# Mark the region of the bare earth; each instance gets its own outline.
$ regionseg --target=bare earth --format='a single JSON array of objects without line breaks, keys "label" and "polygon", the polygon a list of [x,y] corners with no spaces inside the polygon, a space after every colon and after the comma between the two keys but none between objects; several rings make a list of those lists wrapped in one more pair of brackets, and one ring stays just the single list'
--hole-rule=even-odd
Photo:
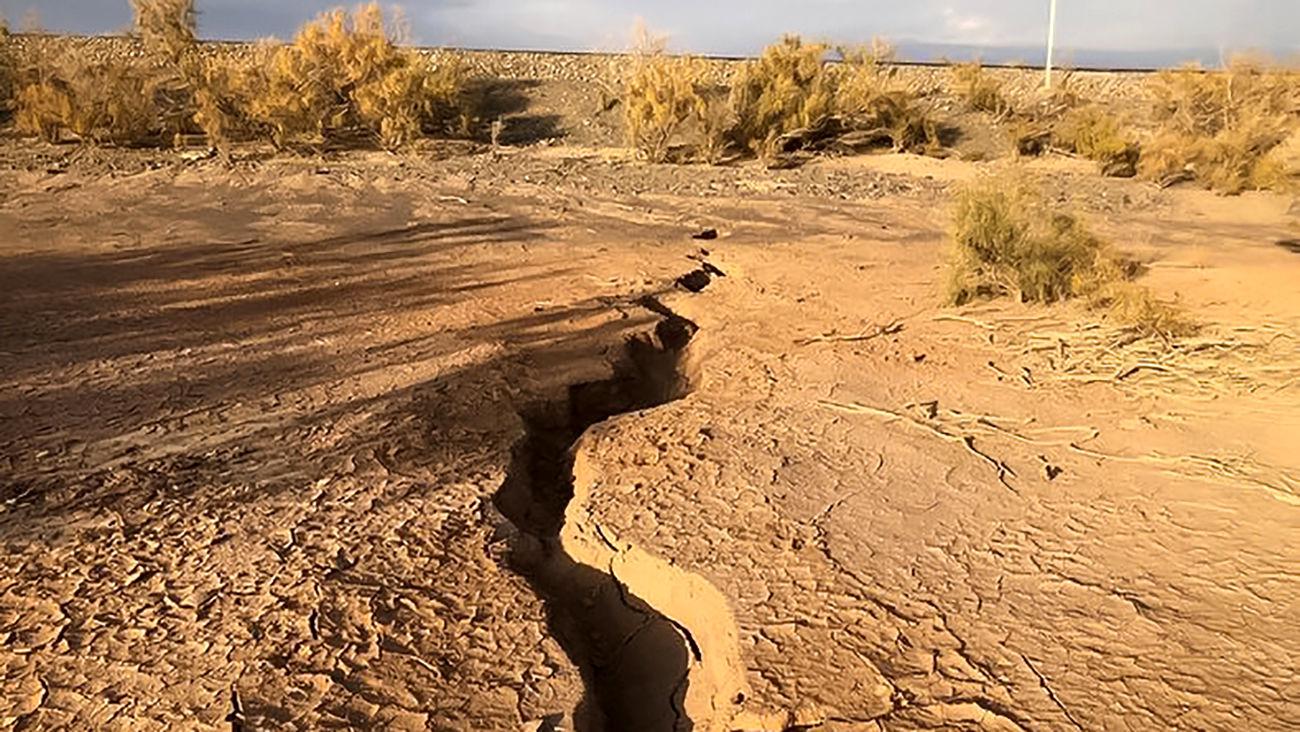
[{"label": "bare earth", "polygon": [[102,151],[61,166],[62,151],[7,142],[0,187],[0,727],[17,729],[772,730],[1293,730],[1300,724],[1300,205],[1272,193],[1232,198],[1100,178],[1073,160],[1041,160],[1033,165],[1101,233],[1148,265],[1141,283],[1180,302],[1206,329],[1181,343],[1126,342],[1094,312],[992,303],[955,310],[938,305],[949,185],[1000,165],[891,156],[819,161],[799,170],[646,166],[603,148],[543,147],[433,159],[372,154],[236,163]]}]

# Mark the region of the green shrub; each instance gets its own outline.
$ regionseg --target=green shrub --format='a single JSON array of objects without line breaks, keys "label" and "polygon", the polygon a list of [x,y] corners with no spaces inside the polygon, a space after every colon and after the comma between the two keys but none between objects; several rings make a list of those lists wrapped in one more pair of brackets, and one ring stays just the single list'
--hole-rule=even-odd
[{"label": "green shrub", "polygon": [[948,302],[959,305],[976,299],[1012,296],[1024,302],[1050,303],[1081,297],[1089,308],[1105,311],[1110,321],[1139,337],[1173,338],[1192,334],[1198,327],[1173,303],[1159,300],[1147,289],[1130,282],[1138,268],[1114,254],[1110,247],[1092,234],[1073,216],[1054,209],[1041,195],[1019,179],[1007,177],[979,182],[964,188],[957,193],[948,266]]}]

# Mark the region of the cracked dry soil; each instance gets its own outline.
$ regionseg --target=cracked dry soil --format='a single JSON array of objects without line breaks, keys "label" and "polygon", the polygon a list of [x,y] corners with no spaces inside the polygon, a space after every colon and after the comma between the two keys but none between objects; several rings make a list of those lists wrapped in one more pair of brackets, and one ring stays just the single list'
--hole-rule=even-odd
[{"label": "cracked dry soil", "polygon": [[1084,310],[989,303],[957,311],[936,306],[948,182],[979,173],[980,164],[900,158],[817,161],[800,171],[647,167],[573,147],[426,161],[356,154],[330,160],[178,164],[123,175],[113,167],[0,169],[0,689],[0,727],[17,729],[774,730],[1294,729],[1300,726],[1296,567],[1300,566],[1296,258],[1273,242],[1295,237],[1292,201],[1267,194],[1231,200],[1098,178],[1068,163],[1039,163],[1096,228],[1149,265],[1143,284],[1179,296],[1207,330],[1174,351],[1106,340],[1109,326]]},{"label": "cracked dry soil", "polygon": [[[731,623],[725,599],[697,579],[656,558],[628,553],[595,527],[582,526],[571,517],[581,511],[585,496],[576,495],[573,448],[589,427],[615,417],[653,408],[687,396],[691,382],[686,351],[699,327],[648,296],[639,303],[660,317],[651,331],[629,337],[608,378],[568,385],[559,396],[527,408],[522,416],[526,427],[505,482],[494,498],[495,507],[517,528],[511,559],[546,602],[551,627],[569,655],[582,669],[588,694],[575,721],[577,730],[675,730],[692,728],[691,710],[702,701],[712,707],[728,690],[707,688],[716,682],[709,670],[730,659],[731,685],[741,685],[733,632],[729,648],[713,646],[713,636],[730,631],[728,624],[714,629],[690,626],[678,618],[698,619],[710,625]],[[682,588],[699,585],[701,592],[664,597],[663,588]],[[697,606],[710,602],[712,611]]]}]

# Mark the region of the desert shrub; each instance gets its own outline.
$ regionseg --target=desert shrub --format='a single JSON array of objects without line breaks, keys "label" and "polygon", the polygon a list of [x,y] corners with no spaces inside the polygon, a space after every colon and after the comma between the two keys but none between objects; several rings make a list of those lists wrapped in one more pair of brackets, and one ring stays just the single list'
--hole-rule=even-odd
[{"label": "desert shrub", "polygon": [[97,62],[81,49],[52,49],[48,40],[32,45],[32,59],[18,70],[15,101],[15,125],[20,133],[35,135],[46,141],[59,142],[68,134],[81,141],[127,145],[158,142],[163,135],[163,117],[160,105],[161,80],[148,63],[141,61]]},{"label": "desert shrub", "polygon": [[643,33],[629,63],[611,73],[619,81],[629,142],[643,156],[656,162],[666,159],[674,145],[691,145],[701,160],[717,164],[736,148],[749,151],[773,165],[796,164],[813,152],[831,150],[846,152],[889,144],[896,150],[931,152],[939,146],[938,125],[913,94],[893,84],[893,72],[882,63],[890,57],[886,47],[878,43],[864,50],[839,50],[844,63],[829,66],[823,62],[829,47],[788,36],[739,70],[729,91],[709,78],[709,68],[702,60],[665,56],[663,41]]},{"label": "desert shrub", "polygon": [[132,0],[136,29],[146,53],[140,61],[92,62],[76,53],[43,54],[20,75],[17,103],[20,130],[58,140],[66,130],[82,140],[123,144],[151,143],[199,129],[216,145],[246,139],[269,139],[279,146],[302,140],[316,142],[363,138],[390,149],[404,145],[427,131],[446,130],[467,115],[461,96],[466,75],[462,66],[446,56],[431,63],[417,52],[397,46],[377,4],[364,5],[354,12],[332,11],[303,27],[291,44],[263,44],[246,60],[202,53],[195,33],[195,0]]},{"label": "desert shrub", "polygon": [[1237,61],[1221,72],[1208,72],[1192,67],[1162,72],[1149,84],[1159,128],[1151,141],[1145,146],[1140,168],[1145,177],[1161,180],[1182,176],[1191,177],[1210,188],[1226,193],[1279,186],[1290,174],[1271,154],[1300,123],[1300,77],[1296,72],[1270,68],[1257,62]]},{"label": "desert shrub", "polygon": [[894,69],[884,64],[894,56],[891,48],[878,41],[865,49],[840,49],[843,62],[834,78],[834,111],[846,119],[859,138],[874,136],[888,141],[896,151],[933,152],[939,145],[938,124],[911,92],[894,85]]},{"label": "desert shrub", "polygon": [[130,0],[134,18],[134,29],[148,54],[157,59],[176,65],[187,63],[197,52],[198,41],[196,30],[197,13],[195,7],[195,0]]},{"label": "desert shrub", "polygon": [[1109,321],[1139,338],[1156,337],[1167,340],[1193,335],[1200,327],[1174,302],[1165,301],[1154,296],[1148,288],[1137,286],[1129,282],[1116,281],[1088,295],[1087,302],[1090,308],[1105,311]]},{"label": "desert shrub", "polygon": [[877,39],[868,46],[860,47],[841,47],[836,50],[843,61],[838,68],[839,74],[835,81],[834,98],[837,111],[850,113],[869,106],[877,98],[892,90],[896,69],[887,65],[895,56],[895,50],[886,43]]},{"label": "desert shrub", "polygon": [[756,151],[770,147],[779,135],[812,125],[835,111],[835,84],[823,61],[829,47],[818,43],[806,43],[797,36],[786,36],[781,41],[766,48],[759,58],[745,64],[739,71],[731,92],[731,103],[737,119],[736,133],[740,142]]},{"label": "desert shrub", "polygon": [[1139,157],[1139,145],[1126,133],[1118,119],[1098,105],[1083,105],[1068,110],[1055,125],[1052,131],[1052,139],[1056,145],[1098,162],[1104,174],[1126,177],[1136,175],[1136,167]]},{"label": "desert shrub", "polygon": [[928,152],[939,146],[937,125],[914,95],[893,83],[893,72],[884,65],[893,53],[879,41],[864,49],[838,49],[843,62],[829,67],[824,61],[829,48],[823,44],[808,43],[789,35],[741,68],[731,90],[731,107],[736,123],[733,139],[769,161],[794,151],[827,149],[850,150],[888,145],[897,150]]},{"label": "desert shrub", "polygon": [[700,159],[706,163],[717,164],[726,158],[734,143],[737,116],[730,103],[727,90],[716,85],[703,85],[699,90],[702,103],[695,108],[695,123],[699,138],[698,149]]},{"label": "desert shrub", "polygon": [[304,26],[291,44],[260,44],[249,61],[206,59],[191,85],[195,92],[195,120],[215,141],[230,138],[268,138],[279,147],[300,141],[319,143],[364,137],[390,150],[405,145],[429,130],[448,130],[461,116],[466,73],[452,56],[437,57],[432,63],[413,50],[399,47],[387,27],[378,4],[370,3],[351,13],[341,10],[330,11]]},{"label": "desert shrub", "polygon": [[953,66],[951,71],[953,87],[957,94],[970,110],[990,113],[1001,116],[1011,112],[1011,106],[1003,91],[1003,84],[988,74],[978,61]]},{"label": "desert shrub", "polygon": [[6,19],[0,14],[0,118],[7,117],[11,111],[15,89],[15,77],[17,70],[9,35],[9,29]]},{"label": "desert shrub", "polygon": [[419,136],[425,127],[448,122],[457,104],[456,97],[463,84],[463,70],[457,64],[445,63],[433,68],[416,52],[398,47],[386,28],[380,7],[372,2],[351,13],[341,10],[330,11],[302,28],[292,43],[275,46],[265,53],[265,64],[257,74],[225,76],[240,90],[234,94],[243,97],[243,114],[251,126],[269,130],[273,141],[282,145],[294,140],[326,141],[360,133],[367,134],[384,147],[395,148]]},{"label": "desert shrub", "polygon": [[1093,236],[1072,216],[1051,210],[1043,199],[1021,182],[1009,180],[996,180],[967,187],[957,192],[952,234],[953,245],[950,253],[948,299],[956,305],[983,297],[1014,296],[1025,302],[1053,302],[1078,295],[1084,279],[1095,274],[1104,249],[1102,242]]},{"label": "desert shrub", "polygon": [[623,93],[624,116],[629,141],[636,150],[652,162],[661,162],[666,159],[671,146],[685,126],[703,117],[706,102],[701,90],[703,74],[700,60],[688,57],[675,57],[656,51],[634,55]]},{"label": "desert shrub", "polygon": [[1021,117],[1012,120],[1009,127],[1008,136],[1012,142],[1017,155],[1026,156],[1037,156],[1046,152],[1055,145],[1052,123],[1032,117]]},{"label": "desert shrub", "polygon": [[1137,337],[1179,337],[1196,331],[1196,326],[1175,304],[1157,299],[1151,292],[1130,282],[1140,268],[1114,253],[1110,246],[1089,232],[1076,217],[1053,208],[1042,195],[1021,180],[1007,177],[974,183],[957,192],[948,265],[948,302],[959,305],[981,298],[1012,296],[1024,302],[1050,303],[1080,297],[1089,308],[1105,311],[1109,320]]},{"label": "desert shrub", "polygon": [[1123,154],[1130,144],[1116,117],[1108,113],[1099,106],[1091,105],[1073,109],[1065,113],[1055,130],[1055,138],[1062,142],[1071,150],[1087,158],[1100,161],[1108,160]]},{"label": "desert shrub", "polygon": [[81,141],[122,145],[158,144],[190,127],[189,91],[184,77],[175,70],[185,48],[195,46],[192,0],[133,0],[139,34],[147,52],[141,59],[96,60],[83,48],[61,44],[56,38],[30,42],[26,62],[15,72],[15,120],[18,130],[55,143],[69,136]]},{"label": "desert shrub", "polygon": [[1025,302],[1053,302],[1095,292],[1109,282],[1122,276],[1122,267],[1108,254],[1108,248],[1072,215],[1053,209],[1041,195],[1022,180],[1006,177],[983,181],[960,189],[956,195],[949,266],[949,300],[957,305],[983,297],[1013,296]]}]

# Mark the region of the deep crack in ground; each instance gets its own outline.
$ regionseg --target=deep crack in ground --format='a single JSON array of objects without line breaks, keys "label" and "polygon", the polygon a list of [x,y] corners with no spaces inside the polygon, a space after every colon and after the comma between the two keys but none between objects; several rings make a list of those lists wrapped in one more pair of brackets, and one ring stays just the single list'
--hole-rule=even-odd
[{"label": "deep crack in ground", "polygon": [[685,373],[683,355],[699,327],[653,299],[640,303],[661,317],[651,332],[628,339],[609,379],[569,385],[559,396],[524,408],[525,435],[516,446],[510,472],[494,499],[495,506],[519,531],[511,546],[511,561],[545,601],[552,631],[583,673],[587,693],[573,720],[578,730],[694,730],[695,724],[685,711],[692,664],[702,661],[700,649],[689,628],[652,606],[619,578],[614,565],[620,548],[607,538],[599,538],[613,555],[608,565],[594,564],[575,558],[561,535],[574,493],[574,445],[589,428],[609,418],[662,405],[688,395],[691,381]]}]

